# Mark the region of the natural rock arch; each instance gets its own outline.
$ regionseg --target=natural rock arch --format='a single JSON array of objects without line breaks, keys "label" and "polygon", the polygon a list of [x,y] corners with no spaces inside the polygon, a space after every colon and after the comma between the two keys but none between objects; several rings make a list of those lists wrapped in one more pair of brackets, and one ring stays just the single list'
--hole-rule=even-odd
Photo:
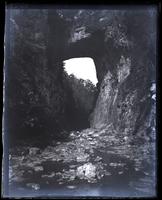
[{"label": "natural rock arch", "polygon": [[[155,81],[155,70],[153,70],[155,63],[155,38],[150,36],[154,31],[153,24],[154,20],[148,12],[140,12],[135,13],[131,11],[121,12],[116,15],[113,11],[103,11],[102,15],[106,18],[100,17],[101,12],[95,11],[91,12],[87,17],[83,17],[90,11],[82,11],[83,16],[79,19],[81,22],[79,26],[75,21],[73,16],[80,11],[72,12],[70,22],[66,12],[62,11],[63,14],[59,15],[57,10],[50,9],[44,11],[36,10],[32,11],[22,10],[18,13],[14,20],[10,22],[11,27],[15,27],[14,31],[18,41],[16,46],[11,45],[11,52],[14,52],[9,70],[8,89],[7,94],[12,102],[16,102],[9,109],[8,115],[12,124],[21,124],[22,120],[21,114],[26,118],[28,112],[28,108],[31,108],[31,116],[35,115],[35,109],[40,111],[37,113],[42,113],[40,121],[47,122],[48,132],[54,129],[53,125],[56,127],[59,121],[58,129],[64,129],[63,121],[66,121],[66,116],[64,111],[66,99],[66,93],[62,81],[63,71],[62,62],[67,59],[74,57],[82,57],[84,56],[93,58],[96,67],[97,77],[99,82],[98,86],[99,94],[98,99],[92,117],[92,127],[97,127],[101,124],[113,124],[115,129],[123,133],[124,132],[134,133],[148,128],[152,99],[146,97],[150,95],[150,89],[152,81]],[[29,80],[28,84],[34,100],[38,95],[38,102],[30,101],[31,98],[27,90],[22,87],[24,80],[21,75],[26,73]],[[72,31],[80,27],[85,27],[81,29],[84,38],[74,41],[70,39],[73,37]],[[38,32],[42,35],[42,42],[44,46],[40,45],[39,38],[35,38]],[[38,31],[37,30],[31,32],[28,23],[33,27],[37,24]],[[19,85],[22,92],[17,97],[15,94]],[[19,115],[14,111],[19,109],[20,111],[20,123],[16,119]],[[19,29],[21,29],[21,37],[19,34]],[[17,76],[21,77],[19,82]],[[30,42],[31,37],[34,42]],[[142,25],[145,21],[145,27]],[[26,26],[28,31],[26,35]],[[20,102],[25,106],[21,106]],[[41,105],[39,108],[38,103]]]}]

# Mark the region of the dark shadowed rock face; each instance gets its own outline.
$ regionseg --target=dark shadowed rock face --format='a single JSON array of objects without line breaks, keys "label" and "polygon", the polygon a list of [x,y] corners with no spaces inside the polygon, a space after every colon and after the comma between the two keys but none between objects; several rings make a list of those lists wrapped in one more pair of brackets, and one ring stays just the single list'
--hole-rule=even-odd
[{"label": "dark shadowed rock face", "polygon": [[34,138],[41,135],[49,140],[50,136],[54,137],[60,134],[59,132],[67,128],[65,108],[67,103],[67,92],[64,87],[62,79],[63,79],[63,57],[65,44],[67,40],[66,30],[67,26],[66,22],[59,17],[55,11],[51,12],[46,10],[38,9],[19,9],[17,12],[13,9],[7,11],[10,13],[10,18],[8,22],[10,29],[8,40],[12,45],[8,46],[9,64],[7,69],[7,79],[6,83],[7,87],[6,92],[6,97],[8,125],[8,129],[10,133],[10,139],[12,142],[17,139]]}]

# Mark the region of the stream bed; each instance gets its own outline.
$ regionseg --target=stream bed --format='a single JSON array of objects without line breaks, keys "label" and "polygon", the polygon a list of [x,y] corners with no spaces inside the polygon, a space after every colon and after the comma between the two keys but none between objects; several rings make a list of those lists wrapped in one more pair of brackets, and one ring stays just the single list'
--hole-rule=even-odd
[{"label": "stream bed", "polygon": [[9,196],[16,197],[32,197],[75,196],[95,196],[118,197],[152,197],[156,195],[156,156],[155,141],[149,142],[144,142],[140,139],[135,137],[131,138],[127,136],[121,136],[112,131],[111,127],[108,126],[100,129],[94,129],[90,128],[82,131],[73,131],[70,133],[69,140],[65,142],[53,142],[53,144],[41,149],[37,147],[28,145],[16,147],[14,149],[10,149],[9,160]]}]

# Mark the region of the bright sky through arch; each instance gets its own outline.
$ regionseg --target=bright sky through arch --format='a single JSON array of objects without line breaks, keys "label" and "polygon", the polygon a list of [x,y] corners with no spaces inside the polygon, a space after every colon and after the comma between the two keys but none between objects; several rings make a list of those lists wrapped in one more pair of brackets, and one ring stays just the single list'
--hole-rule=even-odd
[{"label": "bright sky through arch", "polygon": [[94,85],[96,85],[98,81],[97,78],[96,74],[96,70],[94,62],[92,58],[85,57],[83,58],[74,58],[64,61],[64,67],[66,71],[69,74],[67,75],[74,74],[79,80],[80,78],[85,80],[89,79]]}]

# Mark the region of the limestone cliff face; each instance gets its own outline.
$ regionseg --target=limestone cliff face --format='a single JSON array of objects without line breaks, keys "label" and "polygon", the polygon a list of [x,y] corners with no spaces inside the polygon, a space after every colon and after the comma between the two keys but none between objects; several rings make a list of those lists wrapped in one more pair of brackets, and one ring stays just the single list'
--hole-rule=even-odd
[{"label": "limestone cliff face", "polygon": [[[138,118],[141,114],[140,105],[141,100],[138,96],[138,92],[139,92],[145,88],[139,88],[139,84],[133,89],[133,84],[131,78],[131,62],[130,58],[126,58],[121,56],[119,64],[117,66],[117,73],[115,77],[109,70],[103,80],[101,84],[100,91],[96,105],[93,115],[92,124],[91,122],[92,127],[97,128],[107,125],[112,124],[117,131],[124,133],[130,133],[135,131],[136,123]],[[149,101],[146,96],[148,109],[149,111]],[[132,84],[132,89],[131,87]]]},{"label": "limestone cliff face", "polygon": [[[113,77],[112,72],[108,71],[103,80],[100,87],[100,90],[96,105],[93,112],[93,117],[90,125],[94,128],[100,128],[112,124],[114,129],[119,133],[123,134],[145,136],[150,133],[151,126],[155,126],[155,120],[154,122],[155,112],[155,100],[154,100],[150,90],[151,85],[149,80],[144,80],[146,75],[147,74],[143,74],[143,79],[138,79],[138,75],[140,76],[142,72],[141,72],[135,76],[131,71],[131,67],[130,58],[125,59],[126,62],[121,65],[118,65],[117,69],[117,76]],[[120,64],[124,57],[121,57]],[[153,116],[152,112],[154,113],[154,117]]]},{"label": "limestone cliff face", "polygon": [[[150,119],[153,111],[155,115],[155,106],[154,108],[155,101],[152,97],[150,90],[151,86],[154,81],[151,77],[151,62],[149,56],[146,52],[142,52],[142,48],[131,47],[130,52],[120,49],[120,58],[117,63],[113,62],[113,67],[109,67],[110,63],[108,58],[105,54],[105,60],[107,60],[107,72],[102,80],[100,85],[99,94],[96,105],[94,109],[91,125],[94,128],[98,128],[112,124],[114,129],[119,133],[128,135],[151,136],[150,132],[151,126],[156,125],[152,117],[152,122]],[[121,54],[125,51],[125,55]],[[140,51],[141,55],[137,52]]]}]

